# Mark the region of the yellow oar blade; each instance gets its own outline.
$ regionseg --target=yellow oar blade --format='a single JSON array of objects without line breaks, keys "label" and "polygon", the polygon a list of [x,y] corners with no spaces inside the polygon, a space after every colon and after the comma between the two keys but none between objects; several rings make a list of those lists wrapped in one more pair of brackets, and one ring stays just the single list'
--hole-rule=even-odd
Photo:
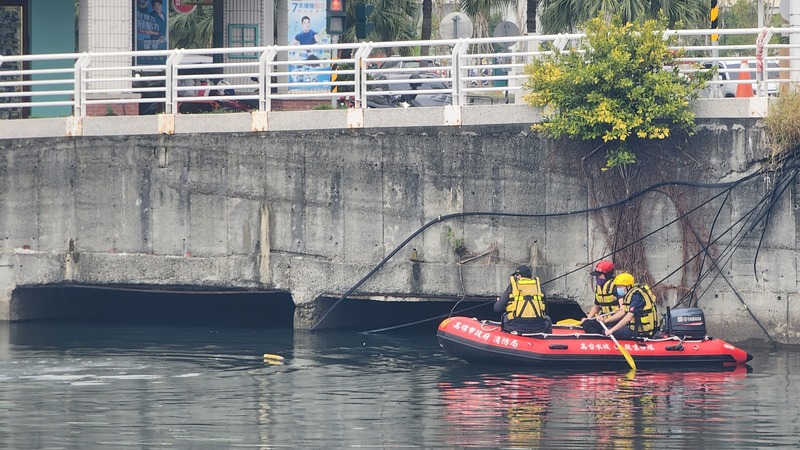
[{"label": "yellow oar blade", "polygon": [[[636,367],[634,361],[632,357],[629,353],[618,341],[613,334],[608,335],[616,345],[618,350],[620,351],[628,363],[631,369],[635,371]],[[602,320],[598,320],[598,322],[602,327],[605,331],[609,331],[606,325]]]},{"label": "yellow oar blade", "polygon": [[629,352],[615,339],[612,334],[612,339],[613,339],[617,346],[617,347],[624,357],[628,363],[631,369],[635,371],[636,367],[633,359]]}]

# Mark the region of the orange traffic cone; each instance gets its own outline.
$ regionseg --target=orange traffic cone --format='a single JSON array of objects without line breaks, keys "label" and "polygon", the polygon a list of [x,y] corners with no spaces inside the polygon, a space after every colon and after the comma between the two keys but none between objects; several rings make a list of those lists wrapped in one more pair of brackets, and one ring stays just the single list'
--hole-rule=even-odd
[{"label": "orange traffic cone", "polygon": [[749,66],[746,60],[742,60],[741,69],[738,75],[739,84],[737,84],[736,97],[739,98],[749,97],[753,97],[753,86],[750,81]]}]

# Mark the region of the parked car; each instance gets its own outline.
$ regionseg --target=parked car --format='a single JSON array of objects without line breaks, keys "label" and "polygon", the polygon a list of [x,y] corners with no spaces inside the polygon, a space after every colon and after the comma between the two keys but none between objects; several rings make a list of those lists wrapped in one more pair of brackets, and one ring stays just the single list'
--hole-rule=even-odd
[{"label": "parked car", "polygon": [[[382,108],[404,106],[424,107],[429,106],[443,106],[452,104],[452,96],[449,87],[436,77],[429,74],[407,73],[392,73],[379,76],[375,79],[386,83],[370,85],[367,107]],[[418,94],[414,93],[398,94],[372,95],[376,91],[390,92],[413,91],[430,91],[432,90],[442,90],[442,93],[426,93]]]},{"label": "parked car", "polygon": [[[719,80],[727,82],[717,84],[722,97],[731,98],[736,96],[737,89],[740,83],[735,82],[739,79],[739,74],[741,70],[741,62],[731,61],[718,61],[718,74]],[[779,82],[770,80],[777,80],[779,77],[779,63],[773,60],[769,60],[765,69],[765,74],[767,77],[767,96],[777,96],[779,93]],[[756,60],[748,60],[749,70],[747,74],[751,80],[753,94],[756,95],[757,84],[755,78]],[[713,93],[714,83],[710,81],[708,87],[701,91],[700,97],[711,97]],[[707,63],[704,65],[707,69],[711,67],[711,63]]]},{"label": "parked car", "polygon": [[[406,60],[397,58],[399,59],[387,59],[377,66],[378,71],[389,69],[410,69],[409,73],[431,74],[438,77],[447,77],[449,74],[449,67],[442,67],[440,59],[427,59],[427,66],[422,66],[422,60]],[[423,69],[421,70],[414,70],[416,69]]]}]

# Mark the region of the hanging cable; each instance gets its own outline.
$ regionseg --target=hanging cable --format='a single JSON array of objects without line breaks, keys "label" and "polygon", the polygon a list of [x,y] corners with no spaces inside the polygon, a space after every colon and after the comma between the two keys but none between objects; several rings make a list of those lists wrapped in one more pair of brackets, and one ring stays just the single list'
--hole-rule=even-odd
[{"label": "hanging cable", "polygon": [[[399,325],[366,331],[361,332],[361,334],[370,334],[397,329],[403,328],[416,325],[435,320],[443,319],[451,316],[455,313],[451,309],[450,313],[440,315],[433,317]],[[460,313],[483,307],[487,306],[495,302],[492,301],[486,302],[476,305],[460,310],[456,311],[456,313]]]},{"label": "hanging cable", "polygon": [[[713,221],[711,227],[709,231],[708,240],[705,245],[707,249],[710,245],[710,240],[713,235],[718,220],[722,212],[724,206],[730,198],[730,189],[727,193],[725,198],[722,203],[718,209]],[[707,253],[704,252],[704,256],[702,260],[698,269],[698,280],[695,281],[695,286],[699,285],[700,274],[702,273]],[[690,290],[692,292],[694,291]]]},{"label": "hanging cable", "polygon": [[[754,214],[761,204],[765,202],[765,198],[763,198],[752,208],[726,229],[718,236],[712,240],[709,241],[707,245],[703,246],[700,251],[691,257],[680,266],[668,274],[656,283],[654,285],[658,285],[679,271],[683,269],[684,266],[702,254],[705,254],[707,250],[725,236],[738,225],[747,220],[750,215]],[[740,229],[726,248],[724,252],[728,252],[729,248],[736,248],[730,244],[740,235],[745,236],[746,222]]]},{"label": "hanging cable", "polygon": [[770,200],[770,204],[765,213],[764,224],[760,238],[757,246],[755,255],[753,259],[753,269],[754,275],[758,280],[757,270],[756,266],[761,247],[767,230],[772,210],[774,206],[782,196],[783,192],[793,183],[797,174],[797,170],[793,170],[791,175],[779,190],[777,188],[772,190],[772,194]]},{"label": "hanging cable", "polygon": [[[635,240],[607,254],[601,256],[597,259],[549,280],[542,283],[544,285],[570,275],[574,273],[582,271],[598,262],[599,261],[613,256],[615,252],[627,249],[645,239],[654,235],[686,217],[722,195],[730,192],[735,186],[731,186],[694,207],[683,214]],[[661,281],[653,285],[657,286]]]},{"label": "hanging cable", "polygon": [[[610,204],[577,210],[552,213],[515,213],[493,212],[466,212],[441,215],[427,223],[413,233],[386,256],[366,275],[347,291],[335,302],[310,329],[312,331],[316,330],[339,304],[370,278],[384,265],[413,239],[433,225],[456,218],[467,217],[499,217],[522,218],[540,218],[568,216],[593,212],[615,207],[624,204],[649,192],[664,186],[683,186],[699,188],[732,188],[759,176],[760,172],[754,172],[734,181],[722,183],[702,183],[678,181],[659,182],[639,191],[635,192],[623,199]],[[547,282],[561,278],[563,275]]]}]

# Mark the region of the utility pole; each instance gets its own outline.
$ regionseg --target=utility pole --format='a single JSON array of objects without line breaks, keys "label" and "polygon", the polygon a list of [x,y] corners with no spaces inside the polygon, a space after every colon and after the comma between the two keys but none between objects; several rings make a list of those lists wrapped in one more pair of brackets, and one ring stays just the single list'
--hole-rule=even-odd
[{"label": "utility pole", "polygon": [[[716,31],[718,28],[718,17],[719,11],[718,4],[718,0],[711,0],[710,19],[711,29]],[[719,55],[718,46],[719,34],[715,33],[711,34],[713,66],[717,68]],[[714,83],[711,93],[711,97],[720,97],[721,95],[719,83]],[[718,81],[720,75],[716,73],[715,77]]]}]

